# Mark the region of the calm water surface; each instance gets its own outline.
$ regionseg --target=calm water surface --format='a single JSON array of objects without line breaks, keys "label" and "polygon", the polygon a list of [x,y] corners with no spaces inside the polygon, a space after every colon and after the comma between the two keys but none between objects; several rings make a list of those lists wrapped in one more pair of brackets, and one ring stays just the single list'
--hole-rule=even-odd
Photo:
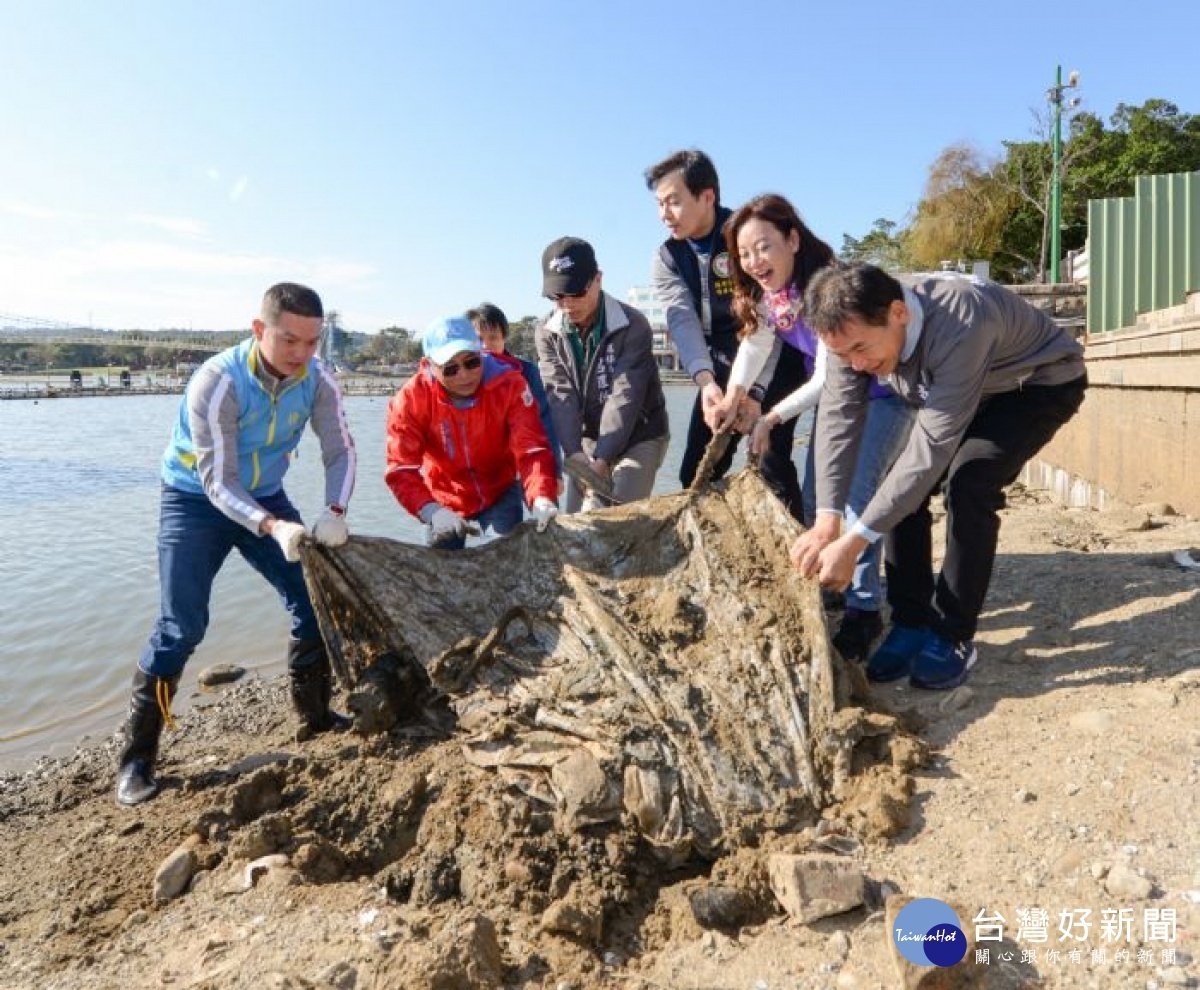
[{"label": "calm water surface", "polygon": [[[6,520],[0,560],[0,769],[19,768],[39,755],[66,753],[84,736],[105,737],[121,723],[133,669],[158,611],[156,552],[159,459],[178,407],[178,395],[0,402],[0,501]],[[237,663],[263,674],[279,674],[289,626],[275,593],[234,553],[216,580],[209,634],[186,668],[181,699],[191,695],[197,672],[214,663]],[[349,515],[352,531],[421,543],[424,529],[402,510],[383,482],[386,397],[348,398],[348,412],[359,455],[358,482]],[[323,478],[317,442],[307,434],[285,486],[306,520],[314,518],[322,508]],[[694,392],[688,385],[667,387],[672,442],[655,488],[659,493],[678,489],[677,472]]]}]

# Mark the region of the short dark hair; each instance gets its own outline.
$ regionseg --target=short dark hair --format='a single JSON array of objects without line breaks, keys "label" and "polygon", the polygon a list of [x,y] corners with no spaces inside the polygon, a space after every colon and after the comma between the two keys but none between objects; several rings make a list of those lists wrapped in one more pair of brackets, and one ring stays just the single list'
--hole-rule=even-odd
[{"label": "short dark hair", "polygon": [[261,320],[270,327],[276,325],[281,314],[285,312],[304,317],[324,318],[322,302],[318,294],[310,288],[296,283],[284,282],[271,286],[264,295],[261,308]]},{"label": "short dark hair", "polygon": [[711,188],[714,192],[714,204],[720,206],[720,194],[718,174],[712,161],[704,152],[694,148],[678,151],[645,170],[644,176],[648,189],[653,191],[666,176],[677,171],[682,171],[685,184],[693,196],[699,196],[702,191]]},{"label": "short dark hair", "polygon": [[836,335],[848,319],[856,319],[870,326],[886,326],[891,304],[904,298],[902,285],[892,276],[878,267],[864,263],[830,266],[812,276],[805,293],[804,318],[809,326],[819,334]]},{"label": "short dark hair", "polygon": [[489,302],[483,302],[476,307],[467,311],[464,316],[478,331],[481,323],[498,328],[506,338],[509,328],[507,317],[499,307]]}]

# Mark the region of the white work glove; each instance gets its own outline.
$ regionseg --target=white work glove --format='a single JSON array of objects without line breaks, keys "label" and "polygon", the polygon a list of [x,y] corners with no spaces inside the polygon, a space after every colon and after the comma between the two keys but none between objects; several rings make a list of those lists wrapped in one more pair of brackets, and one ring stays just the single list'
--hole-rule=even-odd
[{"label": "white work glove", "polygon": [[558,509],[554,502],[543,496],[538,496],[534,501],[531,508],[538,532],[544,532],[552,519],[558,515]]},{"label": "white work glove", "polygon": [[326,508],[313,526],[312,535],[321,544],[332,547],[342,546],[347,542],[349,534],[348,526],[342,513],[336,512],[330,508]]},{"label": "white work glove", "polygon": [[465,537],[467,530],[467,524],[464,518],[454,511],[442,506],[437,509],[429,520],[433,537],[437,539],[452,535]]},{"label": "white work glove", "polygon": [[290,562],[298,562],[300,558],[299,549],[301,541],[307,534],[303,526],[298,523],[282,520],[275,520],[270,535],[282,548],[285,558]]}]

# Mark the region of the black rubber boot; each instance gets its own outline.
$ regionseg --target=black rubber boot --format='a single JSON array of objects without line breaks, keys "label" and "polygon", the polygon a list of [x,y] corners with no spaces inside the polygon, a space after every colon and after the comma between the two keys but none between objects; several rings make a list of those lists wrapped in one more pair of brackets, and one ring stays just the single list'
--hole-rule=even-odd
[{"label": "black rubber boot", "polygon": [[332,675],[328,657],[323,641],[319,639],[290,640],[288,650],[288,665],[292,704],[301,721],[297,737],[302,741],[314,734],[330,731],[343,731],[351,726],[353,720],[330,709],[332,694]]},{"label": "black rubber boot", "polygon": [[129,717],[125,729],[125,740],[119,759],[116,792],[116,802],[128,806],[137,805],[153,797],[158,791],[158,784],[153,774],[164,717],[160,696],[169,708],[179,681],[179,677],[161,678],[146,674],[139,668],[134,675]]}]

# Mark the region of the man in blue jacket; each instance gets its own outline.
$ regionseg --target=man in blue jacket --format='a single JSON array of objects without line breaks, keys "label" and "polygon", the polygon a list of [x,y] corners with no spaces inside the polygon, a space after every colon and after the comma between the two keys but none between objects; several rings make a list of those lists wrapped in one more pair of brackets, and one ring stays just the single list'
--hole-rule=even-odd
[{"label": "man in blue jacket", "polygon": [[300,718],[302,736],[343,726],[345,719],[329,710],[332,686],[329,662],[300,566],[299,545],[307,534],[281,483],[307,423],[319,438],[326,475],[325,509],[310,534],[321,543],[337,547],[349,538],[344,513],[354,485],[356,459],[339,386],[316,356],[324,317],[321,299],[311,288],[283,282],[267,290],[250,339],[209,359],[191,378],[161,465],[162,489],[158,549],[161,595],[160,614],[135,672],[129,718],[119,762],[116,799],[131,806],[152,798],[159,788],[153,773],[162,726],[170,719],[170,705],[185,664],[206,633],[213,580],[234,548],[276,589],[292,617],[288,661],[292,703]]}]

